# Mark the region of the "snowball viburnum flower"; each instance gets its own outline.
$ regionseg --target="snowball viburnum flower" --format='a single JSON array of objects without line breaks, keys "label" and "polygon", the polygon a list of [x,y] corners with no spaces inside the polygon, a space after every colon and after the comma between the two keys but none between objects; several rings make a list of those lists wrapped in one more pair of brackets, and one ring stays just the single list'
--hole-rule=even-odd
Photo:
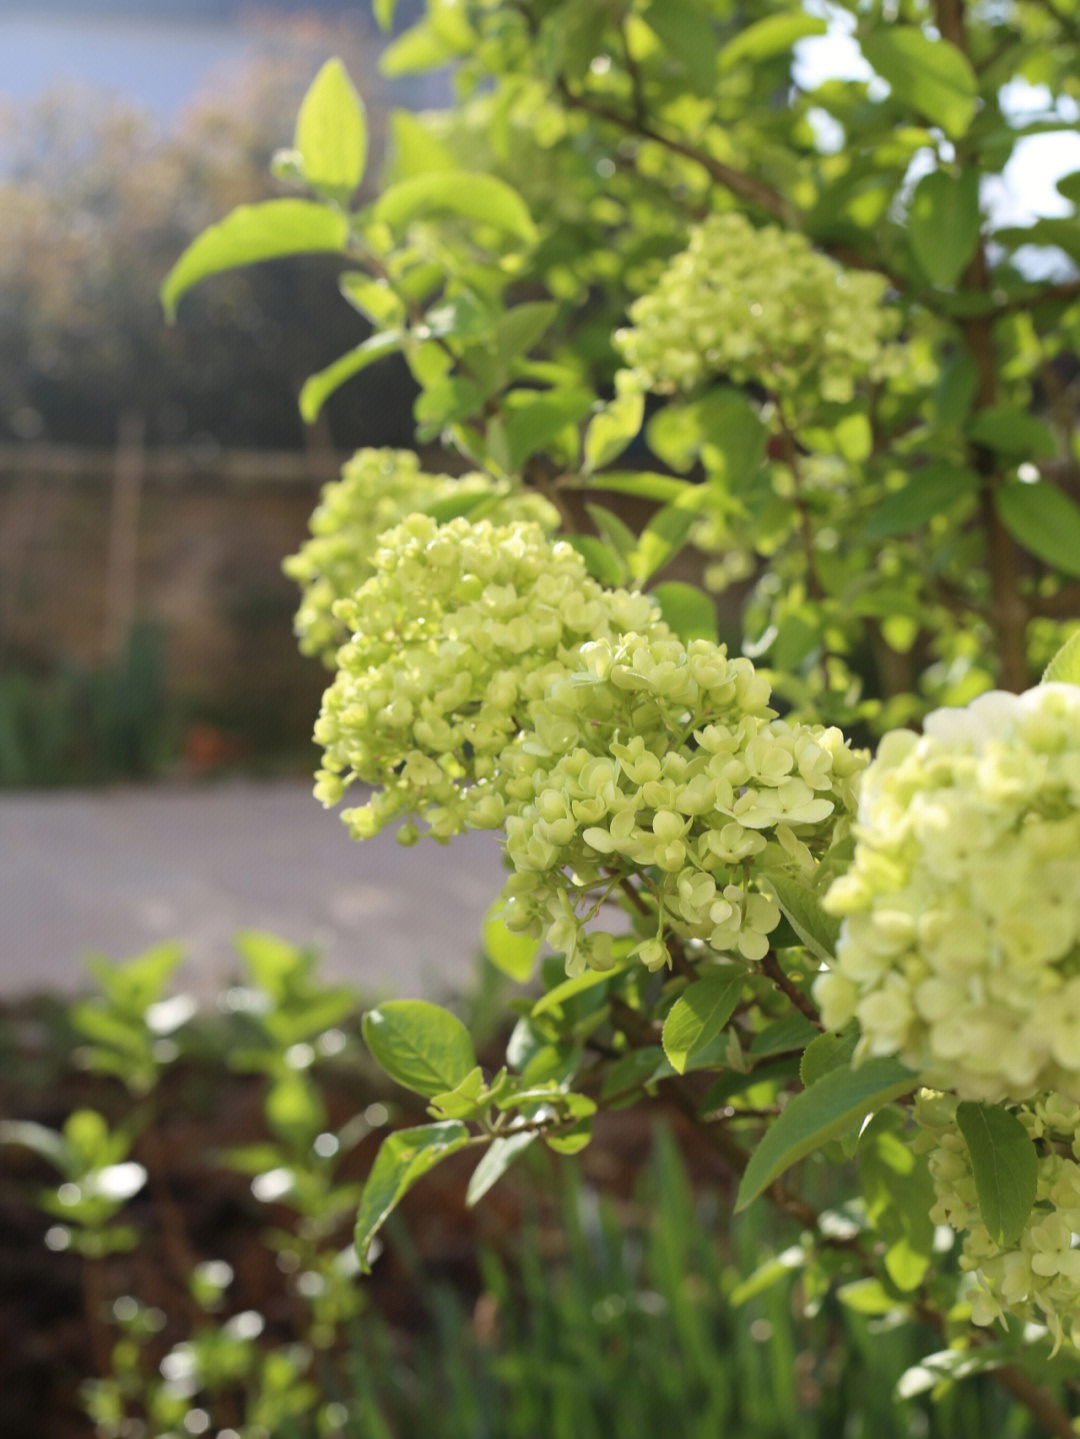
[{"label": "snowball viburnum flower", "polygon": [[302,598],[294,623],[301,651],[319,657],[331,668],[336,651],[349,635],[344,623],[333,614],[336,601],[351,597],[373,573],[373,559],[379,536],[411,514],[439,504],[474,504],[470,513],[502,524],[515,519],[533,519],[549,532],[556,528],[558,513],[543,497],[479,472],[456,477],[422,472],[418,456],[411,451],[367,448],[357,451],[344,465],[339,479],[325,486],[310,522],[311,538],[282,565],[286,574],[301,586]]},{"label": "snowball viburnum flower", "polygon": [[336,804],[356,781],[376,788],[368,804],[342,812],[356,838],[374,834],[396,817],[425,820],[434,836],[444,838],[468,828],[501,828],[506,815],[507,748],[520,744],[532,705],[574,666],[582,642],[631,630],[669,634],[654,602],[644,595],[603,588],[587,574],[582,558],[567,542],[552,542],[537,523],[526,521],[504,525],[458,518],[440,526],[431,516],[415,514],[381,536],[372,560],[373,574],[351,598],[338,601],[333,613],[352,636],[337,652],[338,675],[325,694],[314,737],[325,751],[315,793],[326,804]]},{"label": "snowball viburnum flower", "polygon": [[688,248],[672,259],[650,292],[630,305],[630,326],[615,333],[615,342],[630,369],[619,380],[656,391],[693,389],[711,375],[726,374],[737,382],[755,381],[774,394],[792,398],[808,390],[826,401],[847,402],[853,397],[857,375],[881,376],[897,358],[889,343],[899,326],[897,314],[883,303],[888,283],[880,274],[848,271],[814,249],[805,236],[770,225],[755,227],[744,215],[733,212],[710,216],[692,230]]},{"label": "snowball viburnum flower", "polygon": [[935,1086],[973,1100],[1023,1100],[1048,1089],[1080,1102],[1080,686],[1047,683],[1019,696],[997,692],[983,695],[964,710],[941,710],[927,717],[922,738],[902,730],[887,736],[861,784],[853,864],[826,895],[826,908],[843,919],[835,966],[816,980],[814,992],[827,1026],[838,1029],[854,1016],[863,1030],[863,1052],[896,1055]]},{"label": "snowball viburnum flower", "polygon": [[1010,1316],[1046,1325],[1059,1345],[1064,1338],[1080,1349],[1080,1106],[1057,1094],[1046,1094],[1016,1107],[1014,1111],[1033,1139],[1039,1156],[1036,1202],[1018,1239],[1010,1248],[997,1244],[982,1222],[973,1172],[965,1140],[956,1121],[957,1097],[924,1090],[917,1095],[913,1113],[920,1130],[913,1147],[926,1154],[937,1200],[930,1216],[934,1223],[947,1225],[962,1236],[961,1269],[972,1275],[973,1285],[969,1295],[974,1323],[987,1326]]}]

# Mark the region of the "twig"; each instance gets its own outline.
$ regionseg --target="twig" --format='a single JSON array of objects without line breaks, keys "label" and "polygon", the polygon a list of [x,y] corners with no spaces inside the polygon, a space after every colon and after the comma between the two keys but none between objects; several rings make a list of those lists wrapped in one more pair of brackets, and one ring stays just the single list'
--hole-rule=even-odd
[{"label": "twig", "polygon": [[816,1009],[809,997],[782,969],[774,952],[770,950],[761,961],[761,970],[770,980],[814,1026],[820,1030],[824,1030],[824,1026]]}]

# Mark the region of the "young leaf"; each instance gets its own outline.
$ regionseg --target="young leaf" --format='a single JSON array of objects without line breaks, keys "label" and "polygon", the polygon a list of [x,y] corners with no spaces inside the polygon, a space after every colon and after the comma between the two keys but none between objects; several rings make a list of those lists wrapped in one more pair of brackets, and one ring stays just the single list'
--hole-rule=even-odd
[{"label": "young leaf", "polygon": [[447,213],[499,228],[529,244],[536,239],[536,227],[522,197],[507,184],[493,176],[454,169],[415,176],[392,185],[384,191],[371,209],[371,217],[396,229],[404,229],[413,221]]},{"label": "young leaf", "polygon": [[536,1130],[494,1138],[471,1176],[466,1193],[466,1207],[473,1207],[503,1175],[517,1156],[532,1144],[538,1136]]},{"label": "young leaf", "polygon": [[282,199],[237,207],[231,214],[199,235],[183,252],[164,280],[160,294],[167,319],[173,322],[180,297],[202,279],[227,270],[270,259],[305,253],[345,251],[349,226],[347,216],[330,206],[299,199]]},{"label": "young leaf", "polygon": [[596,526],[601,538],[625,560],[632,554],[637,544],[637,536],[623,520],[616,514],[602,506],[586,502],[586,510]]},{"label": "young leaf", "polygon": [[508,929],[502,918],[502,902],[497,900],[489,910],[483,925],[483,943],[485,952],[493,964],[517,983],[526,983],[532,975],[541,942],[531,936]]},{"label": "young leaf", "polygon": [[567,542],[583,557],[590,574],[601,583],[610,587],[617,587],[624,584],[628,576],[628,568],[618,553],[596,536],[581,534],[566,535]]},{"label": "young leaf", "polygon": [[1041,683],[1061,682],[1080,685],[1080,630],[1069,638],[1053,657],[1042,675]]},{"label": "young leaf", "polygon": [[506,412],[505,428],[511,470],[518,470],[528,457],[543,450],[564,430],[584,418],[591,410],[595,396],[586,390],[567,389],[538,394],[527,391],[514,391],[527,397]]},{"label": "young leaf", "polygon": [[696,979],[674,1004],[665,1021],[662,1033],[662,1044],[669,1062],[676,1073],[683,1074],[695,1055],[707,1046],[724,1029],[738,1002],[745,979],[743,973],[720,969]]},{"label": "young leaf", "polygon": [[366,1013],[362,1022],[363,1036],[374,1058],[389,1075],[405,1087],[429,1097],[454,1089],[476,1065],[471,1039],[464,1025],[450,1012],[426,1001],[396,999]]},{"label": "young leaf", "polygon": [[858,1036],[856,1030],[849,1033],[824,1032],[818,1034],[807,1046],[801,1057],[799,1075],[804,1088],[809,1088],[827,1073],[839,1068],[849,1068]]},{"label": "young leaf", "polygon": [[328,397],[345,382],[374,362],[400,349],[403,337],[400,332],[389,332],[372,336],[340,357],[305,381],[299,396],[299,406],[302,417],[307,424],[313,423]]},{"label": "young leaf", "polygon": [[614,399],[600,409],[591,420],[586,434],[584,446],[585,471],[589,473],[616,458],[640,432],[644,413],[644,394],[632,393]]},{"label": "young leaf", "polygon": [[294,144],[305,180],[315,190],[346,201],[360,184],[366,164],[368,136],[363,105],[341,61],[335,58],[327,61],[320,69],[302,102],[298,115]]},{"label": "young leaf", "polygon": [[794,1163],[838,1136],[868,1113],[912,1090],[919,1079],[893,1058],[873,1058],[856,1068],[833,1069],[810,1088],[794,1096],[769,1128],[748,1163],[741,1182],[735,1209],[739,1212]]},{"label": "young leaf", "polygon": [[684,643],[700,638],[716,642],[718,638],[717,612],[714,600],[695,586],[672,580],[656,586],[650,593],[659,605],[662,617]]},{"label": "young leaf", "polygon": [[362,1273],[370,1273],[368,1254],[370,1243],[381,1226],[411,1185],[443,1158],[459,1150],[469,1142],[469,1133],[463,1123],[453,1120],[399,1131],[389,1136],[383,1141],[362,1193],[355,1231],[355,1245]]},{"label": "young leaf", "polygon": [[917,261],[934,286],[949,289],[961,276],[978,240],[980,224],[978,174],[976,169],[966,169],[955,177],[943,170],[936,170],[924,176],[915,188],[909,208],[907,231],[911,247]]},{"label": "young leaf", "polygon": [[1029,552],[1064,574],[1080,578],[1080,507],[1062,491],[1048,482],[1040,481],[1030,484],[1015,480],[1003,486],[995,494],[995,503],[999,517],[1010,532]]},{"label": "young leaf", "polygon": [[643,582],[660,569],[683,547],[696,518],[696,509],[675,504],[665,507],[654,516],[642,532],[634,552],[628,559],[632,578]]},{"label": "young leaf", "polygon": [[787,876],[775,875],[769,881],[781,910],[801,940],[819,960],[830,962],[834,959],[840,930],[840,922],[824,910],[817,896],[797,881]]},{"label": "young leaf", "polygon": [[970,1156],[981,1217],[992,1239],[1006,1249],[1017,1243],[1033,1207],[1037,1192],[1038,1159],[1034,1144],[1020,1120],[1004,1107],[963,1101],[957,1107],[956,1118]]},{"label": "young leaf", "polygon": [[895,99],[912,108],[943,129],[950,139],[957,140],[965,134],[977,111],[977,78],[969,61],[959,49],[944,39],[931,39],[914,25],[890,24],[879,29],[862,44],[863,53],[875,71],[887,81]]}]

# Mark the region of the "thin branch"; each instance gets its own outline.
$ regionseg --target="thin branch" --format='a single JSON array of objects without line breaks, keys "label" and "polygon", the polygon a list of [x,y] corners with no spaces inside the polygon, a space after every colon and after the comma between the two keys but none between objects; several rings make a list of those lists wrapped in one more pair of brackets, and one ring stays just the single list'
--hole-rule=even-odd
[{"label": "thin branch", "polygon": [[816,1028],[823,1030],[824,1026],[816,1009],[809,997],[782,969],[774,952],[771,949],[761,961],[761,970],[769,979]]}]

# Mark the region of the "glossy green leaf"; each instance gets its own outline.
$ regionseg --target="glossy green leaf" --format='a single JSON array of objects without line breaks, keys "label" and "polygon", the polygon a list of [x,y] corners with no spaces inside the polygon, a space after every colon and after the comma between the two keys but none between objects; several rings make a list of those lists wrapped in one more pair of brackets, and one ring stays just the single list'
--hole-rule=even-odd
[{"label": "glossy green leaf", "polygon": [[864,539],[876,541],[908,533],[925,525],[937,515],[946,512],[960,496],[972,493],[980,483],[978,475],[972,470],[934,462],[918,468],[903,488],[886,496],[871,513],[864,527]]},{"label": "glossy green leaf", "polygon": [[348,239],[348,218],[340,211],[327,205],[299,199],[281,199],[239,207],[223,220],[204,231],[185,250],[169,272],[161,288],[161,299],[167,318],[173,321],[180,296],[200,281],[214,274],[258,262],[302,253],[345,252]]},{"label": "glossy green leaf", "polygon": [[807,1046],[801,1058],[799,1073],[804,1088],[809,1088],[826,1074],[835,1069],[849,1067],[858,1038],[857,1032],[844,1033],[824,1032],[816,1035]]},{"label": "glossy green leaf", "polygon": [[972,167],[955,176],[943,170],[932,171],[920,180],[913,193],[907,216],[907,235],[916,260],[933,285],[949,289],[960,279],[974,251],[979,235],[980,224],[978,171]]},{"label": "glossy green leaf", "polygon": [[957,1106],[956,1118],[970,1156],[981,1217],[992,1239],[1002,1247],[1009,1248],[1017,1243],[1035,1203],[1038,1174],[1038,1157],[1032,1140],[1020,1120],[1003,1106],[965,1102]]},{"label": "glossy green leaf", "polygon": [[694,1056],[707,1046],[724,1028],[738,1003],[745,981],[745,975],[737,970],[718,969],[695,980],[676,1001],[665,1020],[662,1033],[663,1049],[673,1069],[683,1075]]},{"label": "glossy green leaf", "polygon": [[327,61],[320,69],[302,102],[298,115],[294,143],[304,177],[313,189],[347,199],[361,182],[366,163],[368,144],[367,124],[363,105],[341,61],[335,58]]},{"label": "glossy green leaf", "polygon": [[623,452],[640,431],[644,413],[644,394],[632,393],[615,398],[603,406],[591,419],[585,436],[584,449],[585,471],[589,473],[610,462]]},{"label": "glossy green leaf", "polygon": [[817,895],[798,881],[788,876],[777,874],[768,878],[781,910],[803,942],[817,958],[826,962],[833,962],[840,931],[840,921],[825,911]]},{"label": "glossy green leaf", "polygon": [[735,1210],[741,1210],[793,1164],[838,1136],[864,1116],[915,1088],[918,1078],[893,1058],[874,1058],[854,1069],[836,1069],[824,1075],[817,1083],[793,1097],[765,1133],[748,1164],[741,1182]]},{"label": "glossy green leaf", "polygon": [[596,536],[583,534],[574,534],[565,536],[567,541],[584,559],[590,575],[601,583],[610,587],[618,587],[624,584],[628,576],[628,568],[617,552]]},{"label": "glossy green leaf", "polygon": [[531,936],[508,929],[502,918],[503,903],[497,900],[488,912],[483,925],[483,943],[485,952],[493,964],[517,983],[526,983],[533,973],[541,945],[540,941]]},{"label": "glossy green leaf", "polygon": [[533,1131],[497,1137],[491,1142],[473,1173],[466,1192],[466,1206],[473,1207],[503,1175],[520,1153],[524,1152],[538,1137],[537,1131]]},{"label": "glossy green leaf", "polygon": [[741,28],[736,36],[721,49],[719,59],[720,69],[727,69],[744,61],[759,62],[787,52],[800,39],[813,35],[824,34],[828,27],[824,19],[804,14],[777,14],[760,20]]},{"label": "glossy green leaf", "polygon": [[400,332],[390,332],[372,336],[305,381],[299,396],[299,406],[302,417],[307,424],[313,423],[329,396],[348,380],[376,361],[401,349],[403,337]]},{"label": "glossy green leaf", "polygon": [[1053,432],[1045,422],[1021,409],[1005,405],[988,407],[974,415],[966,429],[970,440],[1002,454],[1030,460],[1051,456],[1057,451]]},{"label": "glossy green leaf", "polygon": [[1041,682],[1046,683],[1056,682],[1080,685],[1080,630],[1069,638],[1053,657],[1042,675]]},{"label": "glossy green leaf", "polygon": [[916,26],[885,22],[862,45],[863,53],[875,71],[888,82],[894,98],[940,126],[953,141],[963,137],[977,112],[977,78],[969,61],[961,51],[944,39],[931,39]]},{"label": "glossy green leaf", "polygon": [[591,491],[615,493],[669,504],[685,500],[690,492],[697,488],[690,482],[670,476],[647,471],[608,471],[593,475],[588,481],[580,483],[577,488]]},{"label": "glossy green leaf", "polygon": [[424,1000],[394,1000],[365,1013],[362,1024],[363,1036],[374,1058],[391,1077],[407,1088],[429,1097],[455,1088],[476,1065],[471,1039],[464,1025],[450,1012]]},{"label": "glossy green leaf", "polygon": [[362,1273],[370,1273],[368,1257],[371,1241],[394,1208],[412,1185],[442,1159],[464,1147],[470,1139],[464,1123],[452,1120],[399,1131],[387,1137],[383,1142],[362,1192],[355,1232],[355,1245]]},{"label": "glossy green leaf", "polygon": [[514,394],[528,397],[505,411],[505,429],[511,470],[518,470],[527,458],[546,449],[568,427],[581,421],[592,409],[595,397],[586,390],[558,390],[545,393],[519,391]]},{"label": "glossy green leaf", "polygon": [[530,244],[536,237],[536,227],[522,197],[507,184],[493,176],[461,170],[449,171],[441,170],[399,181],[386,189],[372,207],[370,217],[401,231],[415,220],[448,214],[479,223],[493,226]]},{"label": "glossy green leaf", "polygon": [[658,604],[664,620],[685,644],[695,639],[718,640],[717,610],[715,600],[695,586],[677,581],[670,581],[658,585],[650,592]]},{"label": "glossy green leaf", "polygon": [[1080,578],[1080,507],[1062,491],[1048,482],[1040,481],[1031,484],[1015,481],[1003,486],[994,493],[997,512],[1003,524],[1025,549],[1061,573]]}]

